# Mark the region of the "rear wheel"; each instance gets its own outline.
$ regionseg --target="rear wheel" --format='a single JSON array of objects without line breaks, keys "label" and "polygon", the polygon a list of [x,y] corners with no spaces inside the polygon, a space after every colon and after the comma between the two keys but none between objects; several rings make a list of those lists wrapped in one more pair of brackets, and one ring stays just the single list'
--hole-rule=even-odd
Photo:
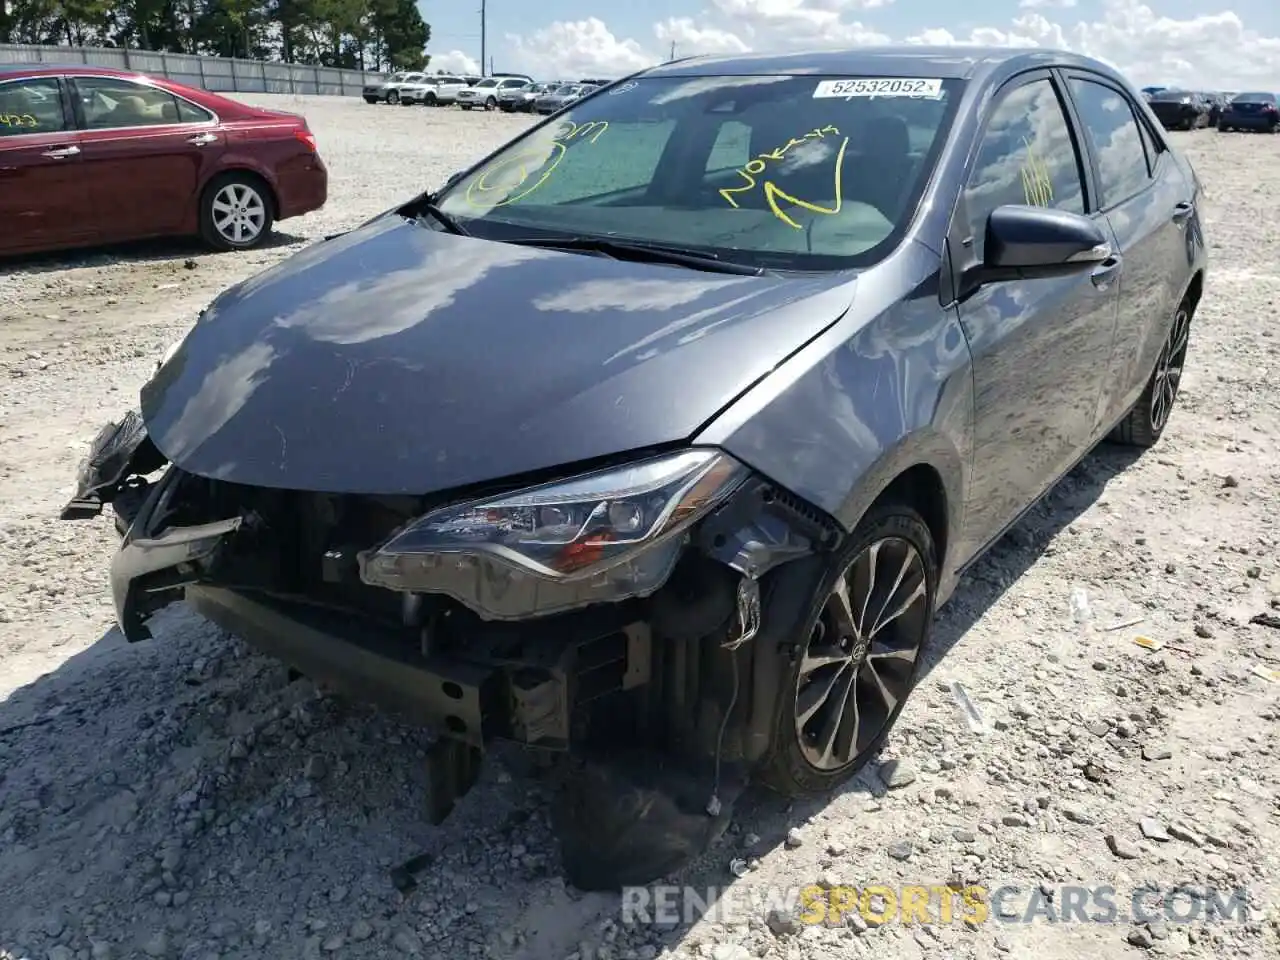
[{"label": "rear wheel", "polygon": [[1136,404],[1110,435],[1112,442],[1143,448],[1151,447],[1159,440],[1168,422],[1179,390],[1188,348],[1191,313],[1189,305],[1185,300],[1179,307],[1146,388]]},{"label": "rear wheel", "polygon": [[460,104],[461,109],[465,111],[469,111],[473,108],[471,104]]},{"label": "rear wheel", "polygon": [[796,798],[821,795],[849,778],[877,752],[897,720],[914,685],[931,627],[939,572],[936,551],[930,531],[916,511],[904,505],[888,504],[871,509],[835,557],[819,595],[811,600],[809,616],[776,711],[772,744],[761,771],[761,780],[776,791]]},{"label": "rear wheel", "polygon": [[274,220],[273,201],[265,183],[255,175],[243,172],[233,172],[216,177],[206,188],[202,196],[200,215],[200,234],[207,244],[218,250],[240,250],[254,248],[269,235]]},{"label": "rear wheel", "polygon": [[377,98],[372,96],[365,96],[364,99],[367,104],[375,105],[378,101]]}]

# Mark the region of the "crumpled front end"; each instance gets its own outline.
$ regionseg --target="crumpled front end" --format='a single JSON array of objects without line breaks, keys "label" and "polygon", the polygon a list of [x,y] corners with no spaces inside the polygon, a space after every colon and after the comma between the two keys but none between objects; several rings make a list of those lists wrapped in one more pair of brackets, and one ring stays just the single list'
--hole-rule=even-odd
[{"label": "crumpled front end", "polygon": [[[767,748],[783,649],[754,642],[763,630],[761,595],[775,569],[821,552],[838,536],[834,525],[716,449],[695,449],[638,458],[555,481],[450,497],[366,496],[251,487],[195,475],[172,465],[156,480],[132,472],[154,464],[135,428],[103,432],[125,440],[103,443],[84,474],[74,503],[109,503],[126,488],[136,491],[110,577],[118,620],[129,641],[147,639],[149,616],[176,599],[315,680],[389,708],[444,733],[451,769],[495,738],[558,751],[616,736],[620,716],[631,734],[697,759],[752,762]],[[438,805],[443,818],[459,789]],[[87,508],[63,513],[74,518],[93,513]]]}]

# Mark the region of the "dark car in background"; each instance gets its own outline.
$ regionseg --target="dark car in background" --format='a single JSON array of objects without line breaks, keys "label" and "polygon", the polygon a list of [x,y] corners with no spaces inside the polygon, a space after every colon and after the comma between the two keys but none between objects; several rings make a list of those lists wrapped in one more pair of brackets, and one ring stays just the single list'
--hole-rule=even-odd
[{"label": "dark car in background", "polygon": [[1246,92],[1235,95],[1219,116],[1218,129],[1222,131],[1257,131],[1274,133],[1280,125],[1280,107],[1275,94],[1266,92]]},{"label": "dark car in background", "polygon": [[1208,125],[1211,106],[1207,98],[1202,94],[1190,91],[1165,89],[1150,94],[1148,102],[1153,113],[1166,129],[1175,130],[1192,130]]},{"label": "dark car in background", "polygon": [[545,115],[554,113],[585,96],[596,88],[586,84],[578,83],[560,85],[544,92],[534,100],[533,109],[536,113]]},{"label": "dark car in background", "polygon": [[[979,557],[1104,437],[1144,449],[1157,443],[1171,420],[1207,268],[1199,178],[1122,76],[1098,61],[1054,50],[905,46],[818,53],[692,58],[642,71],[617,90],[587,95],[428,192],[348,233],[313,245],[215,299],[141,390],[140,410],[98,435],[63,517],[95,516],[110,501],[125,534],[109,574],[119,623],[130,642],[149,638],[148,617],[176,598],[316,680],[356,693],[440,730],[428,760],[437,822],[473,782],[486,744],[504,739],[569,758],[557,823],[570,882],[586,890],[646,883],[669,872],[725,824],[733,798],[749,777],[792,797],[823,797],[878,752],[921,674],[935,614]],[[678,799],[648,776],[658,769],[688,772]]]},{"label": "dark car in background", "polygon": [[542,82],[531,82],[518,86],[501,89],[497,96],[498,107],[504,112],[510,113],[521,112],[532,112],[534,104],[537,98],[551,89],[552,85]]},{"label": "dark car in background", "polygon": [[1217,92],[1203,94],[1209,106],[1208,121],[1208,126],[1217,127],[1222,113],[1230,102],[1233,94]]},{"label": "dark car in background", "polygon": [[326,202],[328,174],[306,120],[302,116],[248,105],[205,91],[134,73],[94,67],[16,64],[0,67],[0,254],[16,254],[164,236],[198,235],[215,249],[248,249],[267,239],[274,223],[319,209]]}]

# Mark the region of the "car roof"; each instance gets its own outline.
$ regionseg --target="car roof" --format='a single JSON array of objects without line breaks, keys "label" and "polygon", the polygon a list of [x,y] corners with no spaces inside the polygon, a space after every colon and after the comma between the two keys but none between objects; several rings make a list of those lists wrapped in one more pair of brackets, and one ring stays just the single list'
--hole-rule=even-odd
[{"label": "car roof", "polygon": [[0,63],[0,74],[19,73],[28,73],[32,75],[42,75],[68,73],[74,73],[81,76],[90,75],[125,78],[140,77],[159,80],[164,79],[152,76],[138,70],[127,70],[76,63],[62,63],[41,62],[37,63]]},{"label": "car roof", "polygon": [[1097,60],[1063,50],[1039,47],[1002,47],[982,45],[939,46],[900,44],[851,48],[840,50],[816,50],[786,53],[766,53],[725,56],[695,56],[660,65],[643,72],[645,76],[694,77],[712,72],[724,76],[772,75],[845,75],[868,74],[936,77],[946,79],[978,79],[999,69],[1034,68],[1038,66],[1076,66],[1114,75],[1112,68]]}]

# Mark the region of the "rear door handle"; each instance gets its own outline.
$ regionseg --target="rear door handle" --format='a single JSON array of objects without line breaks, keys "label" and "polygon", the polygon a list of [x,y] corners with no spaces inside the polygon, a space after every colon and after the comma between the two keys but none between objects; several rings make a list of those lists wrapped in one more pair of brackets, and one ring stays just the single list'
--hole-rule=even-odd
[{"label": "rear door handle", "polygon": [[1182,201],[1175,205],[1172,218],[1174,222],[1180,225],[1184,223],[1191,218],[1195,211],[1195,207],[1193,203],[1189,201]]},{"label": "rear door handle", "polygon": [[80,147],[73,145],[53,148],[43,152],[43,157],[58,159],[67,158],[80,154]]},{"label": "rear door handle", "polygon": [[1091,280],[1096,287],[1103,290],[1107,289],[1114,279],[1122,264],[1122,258],[1118,255],[1113,255],[1100,263],[1091,273]]},{"label": "rear door handle", "polygon": [[207,145],[216,142],[218,138],[215,134],[204,132],[188,138],[188,142],[194,145],[201,146]]}]

